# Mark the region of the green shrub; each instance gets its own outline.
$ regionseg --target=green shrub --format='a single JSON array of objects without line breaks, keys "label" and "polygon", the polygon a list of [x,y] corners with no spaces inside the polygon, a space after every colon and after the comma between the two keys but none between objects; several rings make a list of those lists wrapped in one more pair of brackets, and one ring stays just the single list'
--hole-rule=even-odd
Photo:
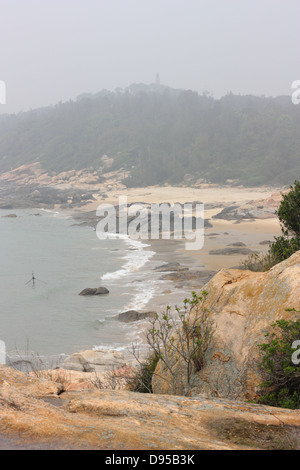
[{"label": "green shrub", "polygon": [[[214,325],[204,304],[206,300],[208,293],[204,290],[199,297],[194,291],[191,298],[184,300],[182,309],[176,307],[173,312],[170,306],[166,306],[166,311],[157,315],[151,320],[149,329],[146,333],[146,339],[150,354],[146,360],[139,361],[139,352],[133,345],[132,352],[139,364],[137,371],[129,386],[130,390],[145,393],[152,393],[152,378],[156,373],[156,366],[160,360],[166,373],[158,377],[167,382],[174,395],[179,394],[189,395],[191,391],[195,374],[203,368],[205,360],[205,354],[212,341],[214,330]],[[181,383],[185,384],[182,388]]]},{"label": "green shrub", "polygon": [[158,363],[159,359],[155,354],[150,354],[147,358],[140,362],[135,374],[131,378],[130,376],[127,382],[130,391],[140,393],[153,393],[152,386],[152,378]]},{"label": "green shrub", "polygon": [[288,194],[283,195],[283,199],[276,213],[281,224],[283,235],[279,237],[275,237],[275,241],[271,243],[268,252],[265,254],[255,254],[250,256],[247,260],[242,263],[244,267],[252,271],[258,271],[262,272],[270,269],[277,264],[287,259],[300,249],[300,181],[295,181],[294,186],[291,186]]},{"label": "green shrub", "polygon": [[276,264],[283,261],[293,255],[296,251],[300,250],[300,237],[296,237],[290,238],[283,236],[279,237],[275,237],[275,241],[270,245],[269,254]]},{"label": "green shrub", "polygon": [[290,190],[287,194],[283,195],[283,199],[277,212],[276,212],[281,223],[284,234],[286,235],[290,234],[298,239],[300,236],[300,182],[295,180],[294,186],[290,186]]},{"label": "green shrub", "polygon": [[[259,403],[284,408],[296,409],[300,408],[300,366],[293,362],[293,355],[298,349],[293,348],[294,342],[300,340],[300,318],[295,321],[280,320],[272,324],[273,331],[265,336],[267,340],[264,344],[260,344],[259,346],[262,357],[261,363],[259,365],[262,371],[264,377],[264,381],[261,385],[261,389]],[[300,313],[294,309],[290,309],[296,313]]]}]

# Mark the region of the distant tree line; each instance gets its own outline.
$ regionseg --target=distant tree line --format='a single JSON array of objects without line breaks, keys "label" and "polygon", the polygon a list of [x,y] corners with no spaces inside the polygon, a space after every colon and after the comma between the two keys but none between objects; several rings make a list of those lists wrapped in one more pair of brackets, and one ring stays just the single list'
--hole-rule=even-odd
[{"label": "distant tree line", "polygon": [[164,86],[150,87],[143,85],[113,92],[101,92],[95,95],[83,95],[76,100],[24,113],[0,116],[0,173],[38,160],[46,170],[58,172],[73,169],[89,168],[97,170],[102,166],[101,158],[104,154],[114,158],[113,169],[130,170],[131,176],[124,182],[129,186],[141,186],[166,183],[177,184],[183,181],[185,176],[192,183],[200,179],[215,183],[223,183],[229,179],[248,186],[271,184],[288,185],[300,172],[300,107],[292,104],[290,97],[267,98],[263,97],[227,95],[218,101],[207,94],[201,95],[195,92],[175,90]]}]

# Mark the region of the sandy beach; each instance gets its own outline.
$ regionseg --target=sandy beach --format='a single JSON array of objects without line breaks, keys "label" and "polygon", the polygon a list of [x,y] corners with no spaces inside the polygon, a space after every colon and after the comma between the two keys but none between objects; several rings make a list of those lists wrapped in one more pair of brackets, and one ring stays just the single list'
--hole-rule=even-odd
[{"label": "sandy beach", "polygon": [[[172,204],[178,202],[183,203],[197,201],[206,204],[217,204],[219,208],[224,204],[230,204],[237,203],[242,204],[249,201],[265,199],[277,192],[282,190],[282,188],[266,187],[250,188],[226,186],[222,187],[218,185],[204,184],[196,188],[190,187],[162,186],[152,186],[144,188],[127,188],[116,190],[106,192],[106,196],[105,203],[112,204],[118,204],[119,197],[124,196],[128,197],[128,203],[142,202],[149,203],[157,203],[168,202]],[[94,196],[96,200],[81,207],[81,210],[88,211],[96,210],[99,204],[103,203],[103,198],[95,193]]]},{"label": "sandy beach", "polygon": [[[205,228],[204,245],[202,249],[197,251],[187,251],[184,241],[164,240],[149,240],[145,242],[149,245],[148,249],[155,252],[154,259],[161,262],[161,264],[178,262],[182,268],[188,268],[192,273],[201,271],[214,273],[224,268],[231,268],[240,266],[249,255],[238,254],[222,255],[213,255],[209,253],[214,250],[221,250],[233,244],[240,244],[255,252],[266,252],[269,246],[261,242],[271,241],[282,232],[281,231],[278,219],[272,214],[266,218],[260,219],[228,220],[212,218],[225,208],[233,205],[242,206],[249,204],[256,206],[264,205],[264,201],[273,201],[272,196],[278,201],[283,188],[265,187],[256,188],[230,187],[222,187],[215,185],[203,185],[199,188],[179,187],[164,186],[164,187],[130,188],[109,191],[105,200],[95,192],[95,201],[80,208],[81,214],[90,213],[96,210],[101,203],[118,205],[120,197],[127,197],[128,204],[136,203],[159,204],[166,202],[171,204],[199,202],[204,203],[205,211],[205,219],[209,221],[212,226]],[[185,282],[183,273],[181,281],[170,280],[161,294],[152,298],[144,311],[163,310],[166,305],[178,305],[194,290],[201,289],[201,281]]]}]

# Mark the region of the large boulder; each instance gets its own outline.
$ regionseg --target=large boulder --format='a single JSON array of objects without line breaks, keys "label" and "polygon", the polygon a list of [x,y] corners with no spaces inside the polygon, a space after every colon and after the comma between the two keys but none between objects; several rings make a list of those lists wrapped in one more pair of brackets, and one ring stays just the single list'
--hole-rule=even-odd
[{"label": "large boulder", "polygon": [[64,361],[62,368],[68,370],[72,370],[82,372],[97,372],[101,373],[109,371],[115,369],[119,369],[125,366],[126,362],[122,353],[114,350],[86,350],[88,351],[83,351],[73,354]]},{"label": "large boulder", "polygon": [[87,288],[80,292],[79,296],[88,296],[101,295],[105,295],[109,294],[109,290],[107,288],[103,287],[99,287],[97,288]]},{"label": "large boulder", "polygon": [[123,312],[117,316],[118,320],[124,323],[129,323],[144,320],[151,319],[155,319],[156,315],[156,312],[138,312],[134,310],[130,310],[130,311]]},{"label": "large boulder", "polygon": [[[223,269],[206,284],[205,289],[208,293],[207,300],[205,306],[210,312],[210,316],[216,325],[212,345],[206,354],[206,360],[204,368],[193,377],[195,385],[193,391],[194,395],[202,393],[213,396],[236,399],[254,399],[257,395],[259,386],[262,381],[261,372],[257,366],[259,361],[259,350],[258,345],[265,341],[265,334],[271,330],[271,325],[279,319],[295,319],[299,317],[297,313],[285,310],[293,308],[300,311],[300,250],[288,259],[272,268],[270,271],[261,273],[235,269],[229,270]],[[168,373],[160,362],[153,380],[154,393],[173,393],[168,384]],[[178,393],[183,393],[186,385],[183,372],[184,364],[178,364],[178,375],[182,380],[178,382]]]}]

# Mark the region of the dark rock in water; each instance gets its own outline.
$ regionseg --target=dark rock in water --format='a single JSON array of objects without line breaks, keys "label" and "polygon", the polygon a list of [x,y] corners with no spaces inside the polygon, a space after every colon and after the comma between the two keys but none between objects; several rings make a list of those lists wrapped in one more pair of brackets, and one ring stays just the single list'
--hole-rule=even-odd
[{"label": "dark rock in water", "polygon": [[98,287],[95,293],[95,295],[104,295],[109,294],[109,290],[107,288],[103,287],[99,287],[99,289]]},{"label": "dark rock in water", "polygon": [[272,242],[269,240],[265,240],[261,242],[258,244],[263,246],[264,245],[270,245]]},{"label": "dark rock in water", "polygon": [[250,249],[242,247],[229,247],[222,249],[212,250],[208,253],[211,255],[234,255],[238,254],[243,255],[249,255],[255,252]]},{"label": "dark rock in water", "polygon": [[235,243],[230,244],[227,246],[236,247],[246,247],[246,244],[242,242],[237,242]]},{"label": "dark rock in water", "polygon": [[82,291],[79,295],[83,296],[87,296],[102,295],[109,294],[109,290],[103,287],[98,287],[100,288],[87,288]]},{"label": "dark rock in water", "polygon": [[180,266],[180,263],[176,262],[172,262],[174,263],[169,263],[156,267],[155,270],[159,270],[158,271],[162,269],[171,268],[171,267],[174,268],[174,267],[176,268]]},{"label": "dark rock in water", "polygon": [[95,294],[97,290],[96,288],[87,288],[83,290],[79,295],[84,296],[88,296],[95,295]]},{"label": "dark rock in water", "polygon": [[179,272],[188,271],[188,268],[182,267],[181,267],[180,263],[175,262],[173,263],[168,263],[159,267],[155,268],[155,271],[162,272]]},{"label": "dark rock in water", "polygon": [[185,283],[188,281],[196,281],[196,283],[201,284],[205,284],[214,274],[214,272],[210,271],[189,271],[189,269],[186,270],[188,271],[180,272],[170,272],[166,274],[163,275],[160,279],[160,280],[179,281],[184,281]]},{"label": "dark rock in water", "polygon": [[5,218],[17,218],[17,215],[15,214],[9,214],[1,217]]},{"label": "dark rock in water", "polygon": [[124,312],[118,315],[117,319],[122,322],[127,323],[143,320],[150,318],[154,319],[156,315],[156,312],[145,312],[143,313],[132,310],[126,312]]}]

